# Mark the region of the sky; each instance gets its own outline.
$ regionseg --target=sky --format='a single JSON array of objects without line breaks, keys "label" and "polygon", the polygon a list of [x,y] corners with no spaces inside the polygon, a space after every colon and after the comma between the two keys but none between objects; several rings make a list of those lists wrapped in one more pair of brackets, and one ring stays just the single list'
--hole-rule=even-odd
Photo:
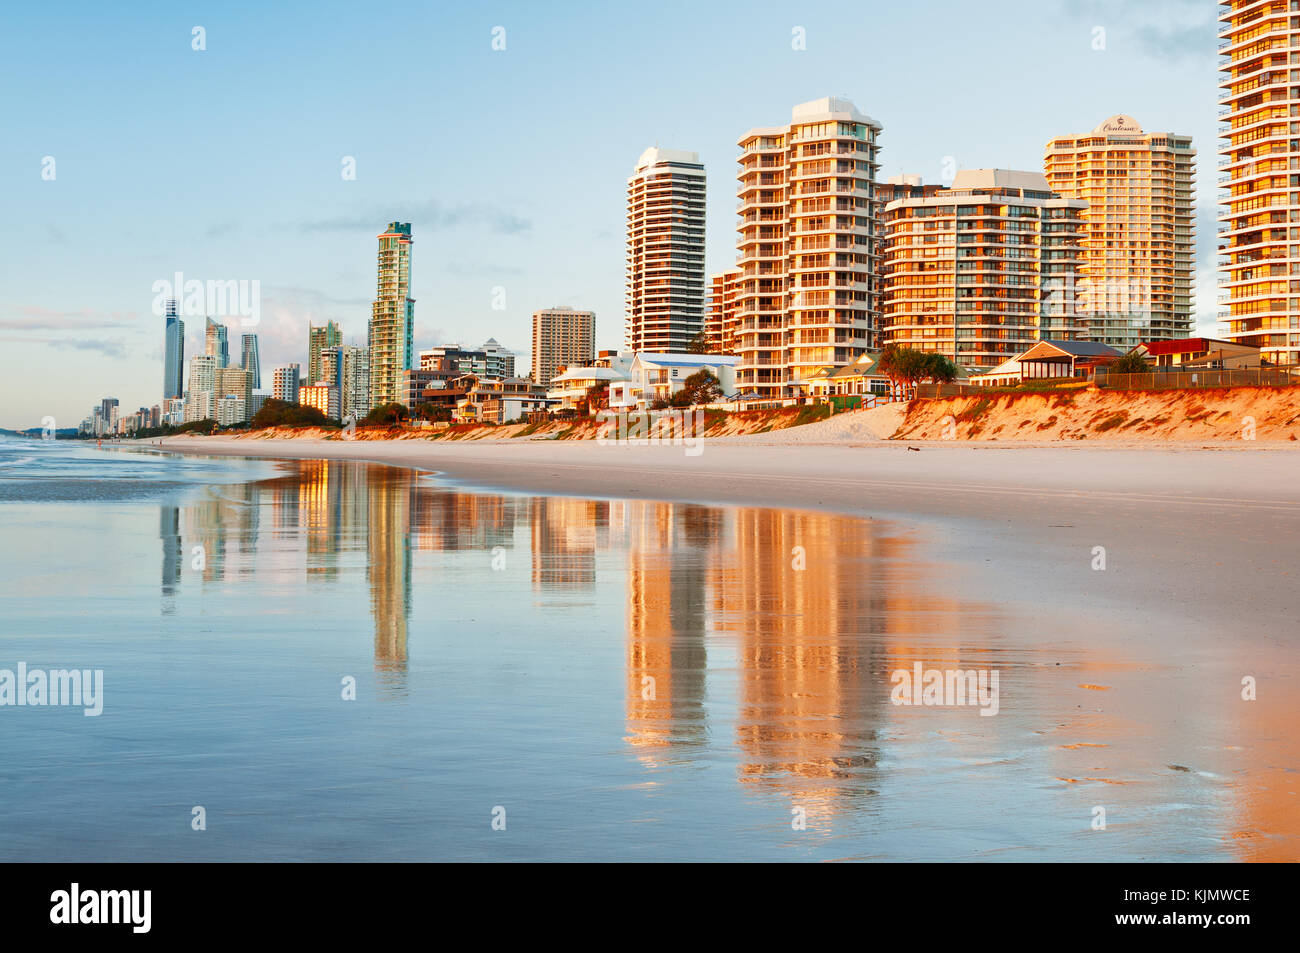
[{"label": "sky", "polygon": [[[1198,152],[1198,327],[1217,334],[1213,263],[1216,191],[1217,5],[1209,0],[915,0],[909,3],[676,2],[294,3],[6,4],[0,16],[0,74],[6,94],[0,154],[0,341],[0,427],[76,426],[103,396],[118,397],[124,412],[161,401],[163,319],[154,313],[155,283],[182,272],[186,280],[259,282],[258,326],[230,328],[232,354],[243,330],[258,333],[263,367],[306,359],[308,324],[336,320],[347,343],[363,344],[376,282],[376,237],[393,219],[412,223],[416,349],[496,339],[528,360],[532,311],[564,304],[597,312],[597,348],[622,348],[625,188],[636,159],[649,146],[697,151],[708,173],[707,266],[710,273],[734,264],[736,141],[748,128],[786,124],[793,105],[826,96],[845,97],[882,124],[882,178],[910,172],[940,182],[946,167],[1041,169],[1044,146],[1054,136],[1086,132],[1116,112],[1133,115],[1146,130],[1191,134]],[[187,319],[186,357],[202,352],[202,317]]]}]

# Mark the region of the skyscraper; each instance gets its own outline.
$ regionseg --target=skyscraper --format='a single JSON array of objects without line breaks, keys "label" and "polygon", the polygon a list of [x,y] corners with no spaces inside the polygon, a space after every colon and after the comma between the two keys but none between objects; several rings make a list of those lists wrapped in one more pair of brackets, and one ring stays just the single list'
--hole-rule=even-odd
[{"label": "skyscraper", "polygon": [[184,391],[184,323],[178,313],[178,301],[174,298],[169,298],[166,303],[164,358],[164,377],[163,392],[164,400],[181,398]]},{"label": "skyscraper", "polygon": [[1075,297],[1082,247],[1084,201],[1064,198],[1049,190],[1044,176],[1036,172],[979,169],[958,171],[951,188],[920,192],[920,197],[896,199],[883,208],[884,268],[884,335],[887,341],[904,347],[941,353],[959,365],[993,368],[1042,339],[1079,340],[1085,329],[1077,313]]},{"label": "skyscraper", "polygon": [[703,328],[705,289],[705,172],[697,153],[653,148],[642,153],[627,184],[626,312],[625,343],[630,350],[638,352],[683,352]]},{"label": "skyscraper", "polygon": [[797,383],[821,368],[849,365],[876,343],[879,312],[877,213],[874,192],[878,170],[880,123],[859,112],[852,102],[828,97],[795,106],[789,126],[753,128],[740,138],[738,266],[742,269],[736,294],[737,387],[764,400],[795,396]]},{"label": "skyscraper", "polygon": [[591,311],[579,311],[569,307],[554,307],[533,313],[532,348],[532,380],[546,386],[559,372],[559,367],[588,366],[595,357],[595,314]]},{"label": "skyscraper", "polygon": [[227,329],[225,325],[219,324],[209,317],[206,319],[205,350],[206,355],[216,358],[216,367],[223,368],[229,366],[229,350]]},{"label": "skyscraper", "polygon": [[1300,364],[1300,244],[1296,241],[1300,218],[1300,129],[1292,112],[1300,64],[1293,49],[1300,44],[1300,25],[1289,3],[1262,3],[1257,0],[1220,0],[1220,98],[1221,180],[1224,191],[1218,236],[1221,258],[1219,283],[1229,341],[1261,347],[1264,359],[1281,364]]},{"label": "skyscraper", "polygon": [[241,368],[250,373],[251,389],[261,389],[260,366],[260,360],[257,335],[253,333],[244,333],[241,340]]},{"label": "skyscraper", "polygon": [[274,366],[273,371],[273,382],[272,397],[276,400],[291,403],[297,403],[299,397],[300,375],[300,366],[296,362]]},{"label": "skyscraper", "polygon": [[410,296],[412,229],[409,223],[391,222],[386,231],[378,236],[378,294],[374,303],[369,328],[371,408],[402,400],[402,373],[412,366],[414,300]]},{"label": "skyscraper", "polygon": [[1194,199],[1195,153],[1189,136],[1166,133],[1145,133],[1133,117],[1116,114],[1085,135],[1057,137],[1047,145],[1044,168],[1050,189],[1064,197],[1085,200],[1085,248],[1079,307],[1091,340],[1126,350],[1146,341],[1188,337],[1191,331],[1195,249],[1195,216]]},{"label": "skyscraper", "polygon": [[333,321],[328,321],[322,326],[309,325],[309,346],[307,384],[311,385],[321,382],[323,375],[321,352],[327,348],[336,347],[342,343],[342,337],[337,323]]}]

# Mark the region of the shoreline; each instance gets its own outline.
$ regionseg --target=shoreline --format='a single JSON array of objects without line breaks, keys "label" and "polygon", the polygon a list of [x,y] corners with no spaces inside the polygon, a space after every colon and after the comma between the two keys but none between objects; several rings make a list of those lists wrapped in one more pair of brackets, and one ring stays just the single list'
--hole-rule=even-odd
[{"label": "shoreline", "polygon": [[[413,441],[257,441],[209,437],[166,438],[152,449],[187,454],[272,459],[353,460],[416,468],[457,489],[601,499],[625,499],[816,510],[929,525],[945,538],[945,559],[993,561],[1012,589],[1057,593],[1057,609],[1084,613],[1104,607],[1131,616],[1237,628],[1241,618],[1251,618],[1260,633],[1289,638],[1294,631],[1290,568],[1300,564],[1300,491],[1296,485],[1296,451],[1289,446],[1215,447],[1023,446],[893,442],[853,446],[708,445],[700,456],[686,457],[682,447],[639,447],[558,441],[461,445]],[[1092,571],[1093,549],[1105,546],[1112,571]]]},{"label": "shoreline", "polygon": [[[1020,447],[1010,456],[967,444],[881,444],[857,447],[708,446],[700,457],[686,457],[682,447],[599,446],[591,442],[454,446],[412,441],[365,443],[174,438],[155,450],[273,460],[352,460],[428,472],[448,490],[832,511],[897,528],[919,544],[910,574],[885,584],[858,555],[852,534],[828,550],[823,539],[788,537],[782,544],[820,543],[819,560],[808,570],[843,580],[865,572],[856,585],[912,593],[889,610],[914,620],[886,652],[905,659],[978,661],[1002,674],[1006,701],[1020,720],[999,723],[983,757],[1025,773],[1037,793],[1069,812],[1074,786],[1090,785],[1087,804],[1108,803],[1127,816],[1124,847],[1142,856],[1142,825],[1173,805],[1192,811],[1227,859],[1242,836],[1254,858],[1292,858],[1299,831],[1292,813],[1291,737],[1298,710],[1295,569],[1300,562],[1300,502],[1291,452],[1174,448]],[[1243,675],[1259,681],[1259,700],[1247,705],[1242,698]],[[685,553],[682,573],[708,572]],[[1111,784],[1132,785],[1129,795],[1104,793]],[[1186,772],[1187,785],[1168,784],[1169,772]],[[773,633],[745,632],[759,646]]]}]

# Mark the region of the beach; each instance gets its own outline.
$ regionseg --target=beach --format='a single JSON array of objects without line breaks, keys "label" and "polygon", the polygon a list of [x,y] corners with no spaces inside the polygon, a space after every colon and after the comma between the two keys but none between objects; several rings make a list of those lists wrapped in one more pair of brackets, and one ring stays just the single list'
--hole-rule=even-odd
[{"label": "beach", "polygon": [[[446,444],[424,441],[277,440],[273,442],[192,437],[164,440],[163,449],[187,453],[292,459],[357,459],[434,471],[440,480],[461,487],[577,496],[798,508],[921,521],[952,534],[952,544],[974,537],[1016,571],[1003,585],[1026,586],[1086,605],[1111,603],[1152,618],[1210,620],[1234,628],[1247,616],[1260,634],[1281,637],[1294,631],[1297,601],[1291,594],[1300,562],[1300,452],[1285,444],[1108,446],[866,442],[857,446],[785,445],[755,437],[703,443],[697,456],[682,446],[634,446],[560,441]],[[1108,570],[1090,570],[1095,546],[1106,547]]]},{"label": "beach", "polygon": [[[103,671],[102,714],[22,708],[23,727],[0,746],[15,775],[0,823],[20,833],[9,849],[70,856],[200,859],[441,859],[1295,860],[1300,852],[1294,725],[1300,718],[1293,588],[1298,516],[1290,448],[1004,447],[931,443],[787,444],[759,435],[689,448],[550,441],[500,443],[174,438],[157,445],[22,446],[7,472],[5,520],[16,543],[5,555],[6,665]],[[979,703],[900,692],[896,679],[954,670],[991,679],[997,692]],[[48,841],[53,818],[77,811],[85,818]],[[205,835],[187,827],[195,805],[209,812]],[[55,785],[66,763],[78,764],[73,787]],[[62,479],[58,512],[48,505],[50,479]],[[489,826],[498,807],[509,815],[508,833]]]}]

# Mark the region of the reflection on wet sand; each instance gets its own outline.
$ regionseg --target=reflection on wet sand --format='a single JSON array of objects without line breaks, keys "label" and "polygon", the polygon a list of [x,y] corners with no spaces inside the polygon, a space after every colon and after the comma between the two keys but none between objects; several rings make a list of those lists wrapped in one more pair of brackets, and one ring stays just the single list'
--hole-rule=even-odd
[{"label": "reflection on wet sand", "polygon": [[[625,745],[649,771],[702,758],[732,757],[741,791],[779,797],[806,812],[809,829],[828,828],[833,817],[879,810],[887,747],[902,733],[951,759],[1000,764],[998,752],[1040,735],[1027,768],[1036,787],[1133,780],[1161,739],[1145,742],[1139,757],[1120,761],[1110,742],[1154,732],[1138,712],[1106,712],[1056,702],[1062,675],[1049,675],[1033,638],[1011,647],[1000,640],[1009,622],[997,606],[959,599],[946,587],[941,568],[923,561],[919,541],[893,524],[821,513],[633,501],[603,501],[458,492],[437,487],[413,471],[347,461],[286,462],[279,478],[212,491],[194,502],[161,508],[163,613],[172,613],[182,577],[191,573],[208,583],[242,573],[300,571],[307,587],[337,585],[341,573],[364,570],[370,598],[374,664],[383,689],[397,696],[406,690],[414,553],[471,553],[488,563],[527,548],[535,609],[596,608],[598,580],[618,578],[625,589]],[[1267,745],[1239,744],[1239,771],[1251,779],[1224,782],[1234,819],[1222,839],[1242,859],[1295,859],[1298,825],[1294,784],[1296,700],[1255,709],[1240,705],[1217,714],[1226,735],[1271,738]],[[917,661],[940,668],[1010,668],[1022,674],[1018,710],[1011,719],[936,716],[890,705],[889,673]],[[1078,664],[1098,673],[1073,679],[1102,680],[1105,669],[1133,668],[1133,660],[1094,650]],[[1107,760],[1114,777],[1082,776],[1077,765]],[[1178,700],[1158,698],[1161,711]],[[592,685],[593,697],[611,686]]]}]

